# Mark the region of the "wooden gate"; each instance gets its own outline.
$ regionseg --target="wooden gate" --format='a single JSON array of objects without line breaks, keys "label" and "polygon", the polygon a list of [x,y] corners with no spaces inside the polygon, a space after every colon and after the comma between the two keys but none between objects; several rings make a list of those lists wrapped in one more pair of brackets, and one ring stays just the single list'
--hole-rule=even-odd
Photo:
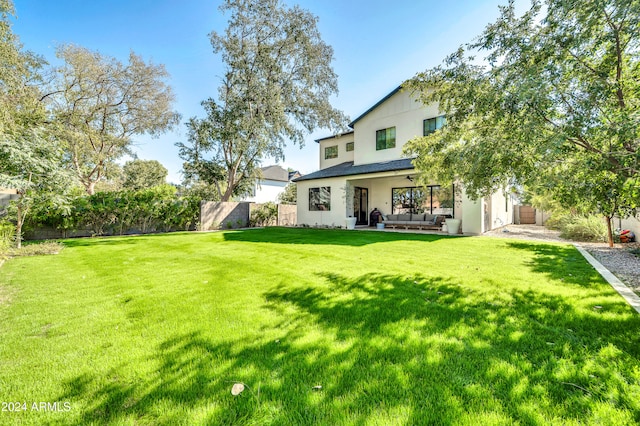
[{"label": "wooden gate", "polygon": [[530,206],[519,206],[519,211],[520,223],[523,224],[535,224],[536,222],[536,209]]}]

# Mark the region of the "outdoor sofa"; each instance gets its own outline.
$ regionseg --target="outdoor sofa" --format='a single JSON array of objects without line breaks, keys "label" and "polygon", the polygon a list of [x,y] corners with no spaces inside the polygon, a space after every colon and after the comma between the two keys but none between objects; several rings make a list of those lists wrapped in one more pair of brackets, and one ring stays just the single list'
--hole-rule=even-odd
[{"label": "outdoor sofa", "polygon": [[387,226],[395,229],[396,226],[400,226],[406,229],[410,228],[441,230],[445,219],[452,217],[449,215],[436,215],[425,213],[419,214],[399,214],[383,215],[383,222],[387,228]]}]

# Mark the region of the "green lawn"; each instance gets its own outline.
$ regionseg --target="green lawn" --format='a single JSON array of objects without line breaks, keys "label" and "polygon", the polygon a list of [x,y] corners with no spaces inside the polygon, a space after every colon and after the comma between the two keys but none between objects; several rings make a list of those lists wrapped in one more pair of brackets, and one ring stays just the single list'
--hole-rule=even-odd
[{"label": "green lawn", "polygon": [[[640,317],[606,284],[572,246],[486,238],[453,238],[431,235],[329,230],[271,228],[242,231],[70,240],[59,255],[11,259],[0,268],[0,401],[26,403],[26,412],[0,412],[0,424],[302,424],[474,424],[640,424]],[[248,386],[238,397],[230,393],[236,381]],[[32,409],[41,402],[49,402],[48,411]]]}]

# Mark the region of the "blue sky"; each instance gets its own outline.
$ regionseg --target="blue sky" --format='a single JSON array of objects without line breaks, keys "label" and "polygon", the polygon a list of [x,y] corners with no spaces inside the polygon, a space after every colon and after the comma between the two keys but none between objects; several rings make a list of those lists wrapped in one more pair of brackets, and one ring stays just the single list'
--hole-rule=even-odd
[{"label": "blue sky", "polygon": [[[204,116],[200,101],[216,95],[224,67],[219,56],[213,54],[208,36],[211,31],[224,32],[228,17],[218,11],[221,0],[14,0],[17,16],[13,28],[26,49],[42,55],[51,62],[55,61],[55,48],[58,44],[73,43],[126,61],[130,50],[155,63],[164,64],[171,76],[170,83],[177,97],[175,108],[183,117],[183,122],[190,116]],[[471,40],[498,16],[498,5],[506,4],[507,0],[392,0],[287,0],[288,5],[296,3],[319,17],[318,25],[324,40],[334,48],[334,69],[338,75],[340,92],[331,103],[354,119],[404,81],[419,72],[437,65],[460,45]],[[169,180],[179,184],[181,163],[174,145],[177,141],[186,142],[185,128],[182,124],[177,130],[153,139],[144,136],[134,137],[138,158],[159,160],[169,171]],[[318,169],[318,149],[314,139],[330,135],[330,131],[321,129],[307,137],[304,149],[291,145],[285,151],[286,159],[281,165],[309,173]],[[263,165],[273,164],[269,159]]]}]

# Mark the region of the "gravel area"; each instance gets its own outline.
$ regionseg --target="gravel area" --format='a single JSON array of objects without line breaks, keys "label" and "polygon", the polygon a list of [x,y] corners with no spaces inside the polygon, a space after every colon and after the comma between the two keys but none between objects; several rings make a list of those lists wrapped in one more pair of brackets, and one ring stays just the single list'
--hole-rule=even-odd
[{"label": "gravel area", "polygon": [[[632,249],[640,249],[640,243],[616,244],[611,248],[605,243],[590,243],[578,242],[585,249],[605,267],[637,294],[640,295],[640,258],[629,251]],[[550,230],[542,226],[528,225],[508,225],[506,227],[483,234],[487,236],[542,241],[551,241],[569,243],[573,243],[573,241],[560,238],[558,231]]]},{"label": "gravel area", "polygon": [[640,247],[639,243],[621,244],[615,244],[614,248],[609,248],[606,244],[592,243],[581,243],[582,246],[604,266],[637,294],[640,295],[640,258],[629,251],[632,249]]}]

